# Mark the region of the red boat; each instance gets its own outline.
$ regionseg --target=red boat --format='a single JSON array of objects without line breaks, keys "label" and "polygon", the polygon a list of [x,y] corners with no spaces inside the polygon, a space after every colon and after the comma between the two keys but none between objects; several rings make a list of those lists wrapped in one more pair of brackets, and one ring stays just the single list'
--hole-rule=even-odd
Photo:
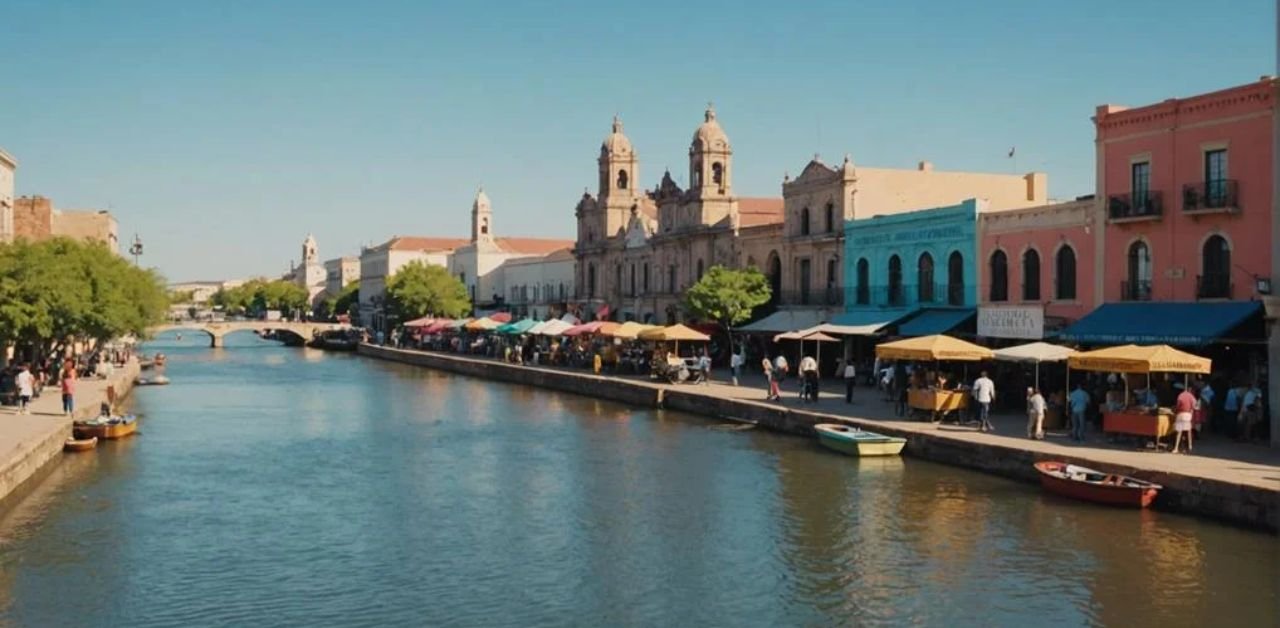
[{"label": "red boat", "polygon": [[1042,461],[1034,464],[1040,475],[1043,488],[1056,494],[1086,501],[1115,506],[1144,508],[1149,506],[1163,486],[1123,475],[1109,474],[1076,465],[1053,461]]}]

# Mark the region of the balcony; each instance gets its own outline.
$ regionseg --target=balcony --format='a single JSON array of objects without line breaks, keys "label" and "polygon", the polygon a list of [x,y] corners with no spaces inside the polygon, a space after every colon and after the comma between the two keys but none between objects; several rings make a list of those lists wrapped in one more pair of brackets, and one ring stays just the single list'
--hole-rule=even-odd
[{"label": "balcony", "polygon": [[960,306],[965,305],[965,288],[963,284],[951,285],[944,283],[937,283],[922,289],[918,284],[884,285],[867,287],[863,286],[856,287],[852,292],[854,301],[851,305],[887,307],[904,307],[910,305],[920,305],[924,306],[937,305]]},{"label": "balcony", "polygon": [[1158,220],[1162,215],[1163,208],[1161,192],[1155,191],[1147,191],[1142,193],[1117,195],[1109,195],[1108,200],[1108,219],[1113,222],[1133,222],[1147,220]]},{"label": "balcony", "polygon": [[1233,299],[1233,287],[1228,273],[1212,273],[1197,276],[1196,295],[1197,300],[1218,299]]},{"label": "balcony", "polygon": [[844,304],[845,298],[845,287],[832,285],[825,288],[812,288],[807,291],[781,291],[775,295],[776,303],[783,305],[796,306],[839,306]]},{"label": "balcony", "polygon": [[1151,280],[1140,280],[1136,281],[1121,281],[1121,301],[1150,301],[1152,296],[1152,284]]},{"label": "balcony", "polygon": [[1184,185],[1182,190],[1183,212],[1190,214],[1215,213],[1229,213],[1239,211],[1237,180],[1224,179]]}]

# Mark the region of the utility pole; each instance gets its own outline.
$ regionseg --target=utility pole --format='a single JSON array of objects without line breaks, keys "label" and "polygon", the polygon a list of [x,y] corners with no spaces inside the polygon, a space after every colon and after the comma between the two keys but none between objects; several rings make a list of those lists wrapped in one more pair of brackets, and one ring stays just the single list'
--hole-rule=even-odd
[{"label": "utility pole", "polygon": [[135,266],[139,266],[139,258],[143,253],[143,244],[136,232],[133,242],[128,251],[134,257]]}]

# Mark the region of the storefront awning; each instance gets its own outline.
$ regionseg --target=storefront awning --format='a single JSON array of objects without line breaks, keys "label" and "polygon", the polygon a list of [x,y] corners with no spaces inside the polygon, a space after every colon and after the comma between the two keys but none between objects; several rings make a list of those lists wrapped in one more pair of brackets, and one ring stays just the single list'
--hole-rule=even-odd
[{"label": "storefront awning", "polygon": [[845,335],[873,335],[892,323],[905,317],[912,312],[904,310],[876,311],[853,311],[838,315],[832,320],[830,325],[825,325],[820,331]]},{"label": "storefront awning", "polygon": [[774,333],[787,332],[814,327],[822,322],[823,313],[819,310],[780,310],[760,320],[737,329],[734,331],[749,332]]},{"label": "storefront awning", "polygon": [[916,316],[899,326],[899,336],[926,336],[945,333],[964,323],[976,315],[976,310],[972,308],[961,308],[957,309],[926,309]]},{"label": "storefront awning", "polygon": [[1125,302],[1104,304],[1059,334],[1057,338],[1061,341],[1096,344],[1166,344],[1188,346],[1208,344],[1223,336],[1263,310],[1260,302]]}]

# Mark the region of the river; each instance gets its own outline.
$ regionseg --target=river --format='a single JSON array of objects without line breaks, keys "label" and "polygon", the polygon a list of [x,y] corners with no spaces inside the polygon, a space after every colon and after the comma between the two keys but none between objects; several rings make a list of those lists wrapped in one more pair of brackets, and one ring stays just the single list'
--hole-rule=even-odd
[{"label": "river", "polygon": [[222,350],[208,350],[204,336],[164,337],[151,346],[169,355],[173,386],[136,390],[133,409],[142,416],[139,437],[66,458],[32,493],[0,515],[0,626],[298,626],[818,625],[1077,626],[1275,625],[1280,565],[1277,537],[1168,513],[1113,510],[1042,495],[1035,486],[906,458],[858,460],[826,452],[810,440],[723,425],[702,418],[467,378],[345,355],[282,347],[237,333]]}]

